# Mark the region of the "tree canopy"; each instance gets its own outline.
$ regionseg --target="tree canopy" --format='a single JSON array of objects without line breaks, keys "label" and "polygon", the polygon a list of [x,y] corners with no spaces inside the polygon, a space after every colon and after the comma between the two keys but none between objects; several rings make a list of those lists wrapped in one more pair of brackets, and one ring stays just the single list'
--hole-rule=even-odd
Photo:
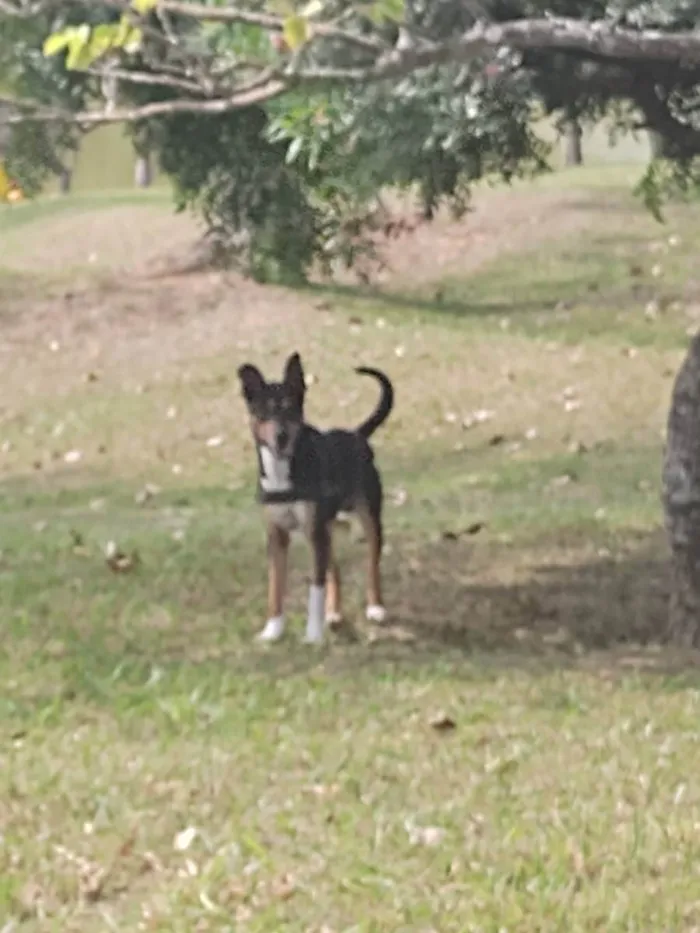
[{"label": "tree canopy", "polygon": [[[299,273],[314,259],[341,255],[352,263],[367,245],[358,234],[377,223],[376,194],[386,185],[417,187],[427,219],[443,199],[458,213],[467,207],[471,181],[495,174],[505,178],[546,168],[547,151],[532,126],[542,113],[574,119],[612,118],[620,129],[649,129],[663,139],[664,173],[686,184],[693,179],[695,157],[700,151],[698,80],[700,73],[700,0],[658,2],[543,0],[213,0],[0,0],[0,70],[9,119],[27,139],[33,132],[70,146],[79,132],[105,123],[126,122],[138,147],[157,149],[163,167],[174,177],[179,205],[195,207],[206,215],[212,230],[256,253],[292,264]],[[641,186],[650,206],[657,207],[663,172],[653,163]],[[292,257],[280,258],[293,215],[297,235]],[[32,62],[25,76],[17,63]]]}]

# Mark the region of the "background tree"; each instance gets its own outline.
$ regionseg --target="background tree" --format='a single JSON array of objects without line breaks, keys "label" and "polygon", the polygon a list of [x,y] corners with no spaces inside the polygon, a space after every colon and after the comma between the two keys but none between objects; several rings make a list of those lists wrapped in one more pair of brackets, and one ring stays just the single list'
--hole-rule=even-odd
[{"label": "background tree", "polygon": [[[43,54],[42,45],[47,34],[58,24],[84,21],[86,11],[66,7],[59,17],[38,10],[32,17],[2,16],[3,8],[0,4],[0,96],[8,101],[24,99],[42,107],[55,108],[71,113],[82,110],[89,103],[90,79],[82,72],[69,69],[62,58],[48,58]],[[45,122],[20,122],[13,127],[5,155],[6,170],[29,197],[38,192],[50,176],[61,176],[70,170],[72,154],[78,149],[83,132],[80,125],[69,120]]]}]

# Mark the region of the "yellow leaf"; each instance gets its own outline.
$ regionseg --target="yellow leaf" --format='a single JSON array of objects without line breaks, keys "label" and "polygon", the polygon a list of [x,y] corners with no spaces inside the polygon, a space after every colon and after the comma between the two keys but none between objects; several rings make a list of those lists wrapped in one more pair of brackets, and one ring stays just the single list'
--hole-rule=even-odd
[{"label": "yellow leaf", "polygon": [[95,59],[101,56],[115,45],[115,40],[118,34],[119,26],[115,24],[104,24],[96,26],[93,32],[89,44],[90,53],[94,56]]},{"label": "yellow leaf", "polygon": [[141,46],[143,37],[143,33],[141,29],[137,27],[133,27],[123,45],[124,50],[129,54],[135,53]]},{"label": "yellow leaf", "polygon": [[323,0],[309,0],[302,10],[300,14],[306,18],[314,17],[323,12],[324,6]]},{"label": "yellow leaf", "polygon": [[50,57],[67,48],[71,41],[75,31],[71,28],[49,35],[45,40],[43,44],[43,53],[45,57]]},{"label": "yellow leaf", "polygon": [[158,0],[131,0],[131,5],[134,10],[141,15],[145,15],[157,6]]},{"label": "yellow leaf", "polygon": [[290,50],[295,50],[305,43],[308,37],[308,30],[307,23],[304,17],[297,14],[287,17],[284,22],[283,29],[284,38]]}]

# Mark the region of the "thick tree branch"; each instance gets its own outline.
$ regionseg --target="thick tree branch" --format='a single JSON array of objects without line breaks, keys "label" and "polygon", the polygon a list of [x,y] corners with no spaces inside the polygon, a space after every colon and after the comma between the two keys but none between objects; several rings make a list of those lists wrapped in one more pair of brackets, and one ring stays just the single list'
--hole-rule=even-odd
[{"label": "thick tree branch", "polygon": [[[36,109],[33,113],[15,113],[8,118],[11,123],[27,120],[69,120],[84,125],[114,122],[128,122],[175,112],[220,113],[265,102],[294,87],[336,84],[364,84],[403,77],[421,69],[452,62],[465,63],[504,47],[523,52],[563,52],[619,66],[662,63],[679,67],[700,67],[700,32],[666,33],[655,30],[636,31],[616,28],[601,22],[546,18],[495,23],[478,24],[461,35],[440,43],[424,42],[410,48],[396,48],[375,53],[373,61],[365,66],[343,68],[299,67],[297,55],[291,63],[284,63],[254,83],[228,90],[214,97],[203,85],[200,90],[205,99],[186,99],[153,103],[140,107],[117,109],[110,112],[90,111],[74,114]],[[251,23],[272,31],[281,27],[282,18],[238,10],[235,6],[209,7],[178,0],[161,0],[162,9],[197,18],[217,16],[220,21]],[[349,31],[333,28],[332,39],[353,43],[357,36]],[[320,25],[315,26],[310,46],[330,36]],[[126,0],[107,0],[115,5],[124,6]]]},{"label": "thick tree branch", "polygon": [[641,74],[634,84],[632,98],[645,117],[645,128],[654,130],[663,136],[669,152],[679,159],[687,159],[700,153],[700,131],[692,125],[681,121],[673,115],[666,100],[661,96],[654,82]]}]

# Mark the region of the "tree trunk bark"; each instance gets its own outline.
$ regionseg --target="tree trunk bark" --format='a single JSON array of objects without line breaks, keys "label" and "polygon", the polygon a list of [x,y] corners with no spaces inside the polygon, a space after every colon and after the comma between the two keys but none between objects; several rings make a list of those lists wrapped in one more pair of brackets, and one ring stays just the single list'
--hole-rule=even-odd
[{"label": "tree trunk bark", "polygon": [[136,186],[143,188],[151,187],[152,179],[152,163],[150,154],[137,156],[134,171],[134,179]]},{"label": "tree trunk bark", "polygon": [[565,141],[565,162],[566,166],[578,166],[583,164],[582,143],[582,130],[579,122],[575,118],[567,120],[564,131]]},{"label": "tree trunk bark", "polygon": [[11,140],[12,128],[10,124],[4,122],[4,118],[10,115],[13,108],[8,104],[0,101],[0,119],[0,134],[0,160],[2,160],[9,145]]},{"label": "tree trunk bark", "polygon": [[72,185],[72,169],[65,167],[60,171],[58,181],[60,194],[67,195],[70,193]]},{"label": "tree trunk bark", "polygon": [[649,130],[648,134],[651,158],[654,159],[658,159],[665,158],[668,154],[668,147],[665,137],[661,134],[654,130]]},{"label": "tree trunk bark", "polygon": [[669,624],[669,638],[682,647],[700,647],[700,334],[693,339],[687,355],[675,381],[668,421],[666,447],[663,471],[663,501],[666,527],[672,554],[672,589]]}]

